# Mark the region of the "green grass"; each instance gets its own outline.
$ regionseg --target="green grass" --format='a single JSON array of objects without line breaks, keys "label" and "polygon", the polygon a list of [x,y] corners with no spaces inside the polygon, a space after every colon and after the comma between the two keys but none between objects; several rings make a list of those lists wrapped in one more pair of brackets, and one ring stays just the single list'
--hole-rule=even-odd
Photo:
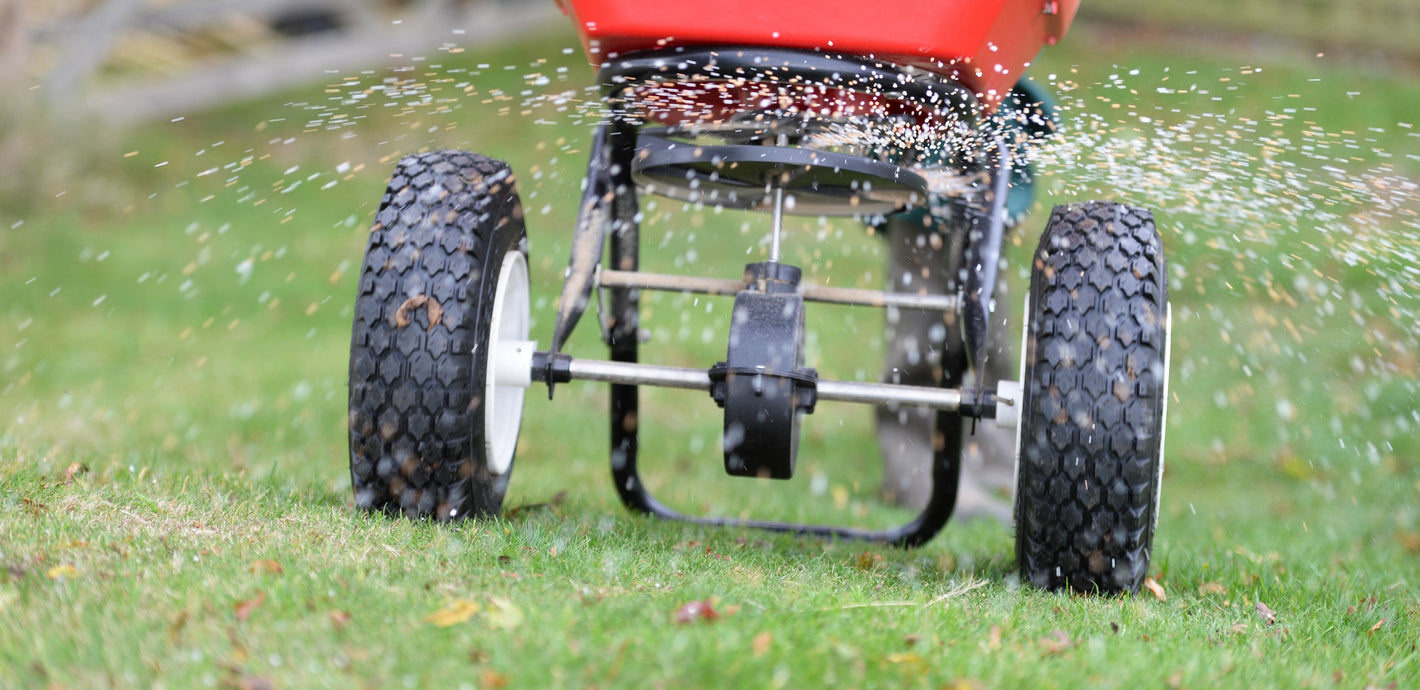
[{"label": "green grass", "polygon": [[[1171,262],[1176,328],[1168,471],[1153,573],[1168,597],[1104,598],[1038,593],[1017,582],[1009,527],[955,522],[927,547],[911,550],[654,522],[621,509],[607,475],[605,388],[571,383],[552,401],[530,394],[505,519],[443,526],[366,516],[351,508],[345,438],[345,374],[354,279],[370,218],[394,158],[427,147],[465,147],[510,160],[518,173],[532,241],[536,335],[548,337],[589,134],[583,117],[549,104],[523,108],[523,90],[582,98],[589,75],[564,32],[469,56],[434,55],[405,72],[358,75],[362,85],[310,90],[131,132],[93,137],[90,172],[0,209],[0,686],[434,686],[617,686],[1352,687],[1419,684],[1420,444],[1416,444],[1416,191],[1397,192],[1394,208],[1376,208],[1374,182],[1366,193],[1328,182],[1323,164],[1392,184],[1420,177],[1410,113],[1420,94],[1414,79],[1322,62],[1298,64],[1105,40],[1085,27],[1034,68],[1068,90],[1073,138],[1096,146],[1045,158],[1055,200],[1106,194],[1157,208]],[[647,391],[642,452],[653,489],[687,511],[884,526],[906,518],[874,498],[879,472],[867,410],[827,405],[807,421],[799,479],[782,485],[724,478],[714,447],[721,415],[700,393]],[[734,214],[682,214],[664,200],[647,212],[646,269],[732,276],[764,235],[765,220]],[[647,303],[648,359],[701,366],[723,356],[726,304],[660,294]],[[884,249],[851,223],[793,225],[786,251],[811,274],[870,287],[883,281]],[[868,310],[814,309],[810,362],[834,377],[873,379],[881,356],[881,316]],[[378,83],[385,75],[418,80],[433,100],[407,109],[342,105],[328,99]],[[1137,149],[1192,122],[1217,126],[1217,137]],[[708,599],[718,619],[677,624],[683,605]],[[600,358],[595,331],[584,323],[570,351]],[[1302,191],[1251,192],[1262,178],[1298,182]],[[1025,236],[1012,251],[1016,268],[1034,240]],[[549,86],[523,83],[534,72],[551,76]],[[1209,182],[1208,172],[1233,172],[1231,183]],[[1263,147],[1287,138],[1270,164]],[[357,123],[328,130],[340,112]]]}]

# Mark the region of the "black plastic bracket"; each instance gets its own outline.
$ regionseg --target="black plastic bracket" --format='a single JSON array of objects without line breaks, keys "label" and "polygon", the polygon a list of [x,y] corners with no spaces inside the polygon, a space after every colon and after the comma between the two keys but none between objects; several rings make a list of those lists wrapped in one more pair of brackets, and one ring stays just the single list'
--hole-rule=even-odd
[{"label": "black plastic bracket", "polygon": [[746,291],[763,294],[776,295],[796,295],[803,271],[797,267],[777,262],[759,262],[746,265],[743,277]]},{"label": "black plastic bracket", "polygon": [[711,372],[711,379],[721,379],[714,387],[719,390],[718,401],[724,410],[723,447],[726,472],[735,476],[787,479],[793,478],[801,417],[814,406],[803,399],[805,392],[816,401],[816,372],[802,369],[805,318],[803,298],[797,291],[802,272],[796,267],[775,262],[747,264],[745,271],[745,289],[737,293],[732,315],[726,361]]},{"label": "black plastic bracket", "polygon": [[794,382],[797,410],[811,414],[816,406],[817,396],[817,371],[812,368],[803,368],[795,370],[768,370],[763,367],[731,367],[725,362],[719,362],[707,371],[711,381],[710,394],[719,407],[724,408],[727,393],[726,381],[735,376],[750,377],[752,389],[758,394],[762,394],[765,378],[790,380]]},{"label": "black plastic bracket", "polygon": [[961,404],[958,411],[960,416],[974,419],[996,419],[998,398],[994,391],[976,388],[964,390]]},{"label": "black plastic bracket", "polygon": [[541,380],[550,389],[554,384],[571,382],[572,378],[570,368],[573,358],[569,354],[538,351],[533,353],[531,369],[534,372],[541,372]]},{"label": "black plastic bracket", "polygon": [[980,419],[995,419],[997,415],[997,409],[998,399],[994,391],[980,388],[964,390],[961,405],[958,411],[960,416],[971,420],[969,429],[969,433],[975,435],[977,424]]}]

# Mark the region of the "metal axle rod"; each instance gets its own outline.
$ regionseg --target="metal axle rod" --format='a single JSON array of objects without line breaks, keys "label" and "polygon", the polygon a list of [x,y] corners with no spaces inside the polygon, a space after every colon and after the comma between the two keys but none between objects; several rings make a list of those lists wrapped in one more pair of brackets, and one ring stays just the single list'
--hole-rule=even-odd
[{"label": "metal axle rod", "polygon": [[[881,383],[820,380],[817,384],[817,398],[821,401],[837,401],[878,405],[899,404],[951,411],[960,410],[963,398],[960,390]],[[645,385],[708,391],[711,385],[708,370],[700,369],[596,360],[571,359],[568,370],[572,380],[594,381],[638,386]],[[539,370],[534,372],[533,381],[543,372]]]}]

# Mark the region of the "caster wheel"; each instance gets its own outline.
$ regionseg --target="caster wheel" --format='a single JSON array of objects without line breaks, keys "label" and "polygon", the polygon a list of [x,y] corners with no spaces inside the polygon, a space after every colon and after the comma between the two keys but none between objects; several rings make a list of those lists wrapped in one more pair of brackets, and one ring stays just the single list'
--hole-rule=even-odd
[{"label": "caster wheel", "polygon": [[1151,212],[1118,204],[1089,203],[1055,208],[1035,254],[1030,284],[1015,510],[1017,559],[1023,579],[1037,587],[1109,594],[1138,591],[1147,574],[1158,511],[1162,475],[1169,319],[1166,264]]},{"label": "caster wheel", "polygon": [[404,158],[394,172],[378,210],[368,242],[355,306],[349,377],[350,468],[356,504],[360,509],[440,519],[498,515],[506,492],[522,416],[523,387],[494,385],[500,343],[525,342],[529,327],[529,285],[525,226],[512,172],[505,163],[465,152],[442,151]]}]

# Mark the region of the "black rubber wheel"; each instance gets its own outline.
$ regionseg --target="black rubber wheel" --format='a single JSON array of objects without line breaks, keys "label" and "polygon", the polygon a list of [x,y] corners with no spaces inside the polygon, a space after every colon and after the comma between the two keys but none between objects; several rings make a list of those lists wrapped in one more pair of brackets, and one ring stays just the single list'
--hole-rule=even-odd
[{"label": "black rubber wheel", "polygon": [[443,151],[407,157],[398,164],[382,200],[370,234],[355,305],[349,378],[350,468],[356,504],[361,509],[440,519],[498,515],[506,491],[521,414],[523,388],[489,387],[490,357],[498,353],[489,340],[526,340],[528,279],[523,214],[510,169],[505,163],[465,152]]},{"label": "black rubber wheel", "polygon": [[1040,588],[1105,593],[1137,592],[1147,576],[1162,476],[1168,314],[1166,264],[1151,212],[1118,204],[1088,203],[1055,208],[1034,257],[1029,298],[1020,452],[1017,465],[1016,552],[1023,579]]}]

